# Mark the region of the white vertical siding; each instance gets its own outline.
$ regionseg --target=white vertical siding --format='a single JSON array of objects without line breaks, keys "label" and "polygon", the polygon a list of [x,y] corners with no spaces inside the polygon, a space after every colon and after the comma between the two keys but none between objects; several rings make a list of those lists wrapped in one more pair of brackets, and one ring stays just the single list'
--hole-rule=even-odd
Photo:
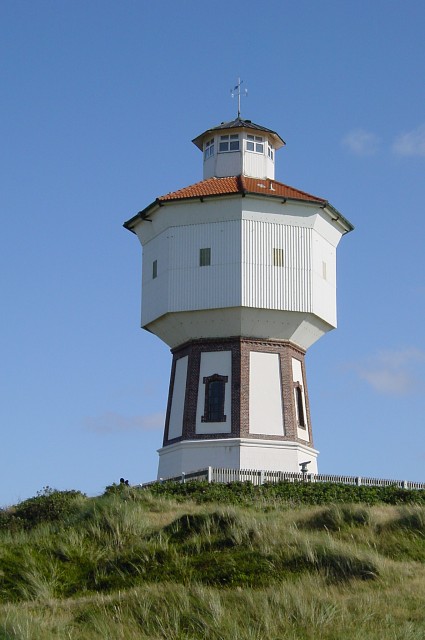
[{"label": "white vertical siding", "polygon": [[[238,229],[239,222],[222,222],[176,227],[169,230],[169,253],[170,283],[168,295],[168,306],[170,311],[183,311],[195,309],[206,309],[236,306],[240,305],[240,245]],[[211,266],[199,267],[199,256],[200,248],[211,248]]]},{"label": "white vertical siding", "polygon": [[249,389],[249,432],[253,434],[270,435],[284,435],[283,409],[282,398],[279,354],[256,352],[250,352]]},{"label": "white vertical siding", "polygon": [[176,365],[172,400],[170,413],[168,439],[171,439],[182,436],[185,398],[186,385],[188,362],[188,356],[185,356],[177,360]]},{"label": "white vertical siding", "polygon": [[[267,157],[266,155],[253,152],[249,152],[245,151],[243,161],[244,165],[243,170],[244,175],[252,177],[256,177],[260,179],[264,179],[268,177],[275,177],[267,174],[267,165],[266,161]],[[263,143],[266,148],[267,142]]]},{"label": "white vertical siding", "polygon": [[[142,323],[144,325],[167,312],[172,312],[240,306],[241,255],[240,246],[240,221],[224,221],[220,222],[171,227],[148,242],[144,248]],[[211,265],[201,267],[199,263],[200,248],[211,248]],[[152,263],[154,259],[158,259],[158,277],[152,280]]]},{"label": "white vertical siding", "polygon": [[[311,265],[311,229],[281,224],[249,220],[242,220],[242,305],[247,306],[305,312],[310,312],[312,308]],[[284,249],[284,267],[278,267],[273,265],[273,248]]]},{"label": "white vertical siding", "polygon": [[[260,212],[255,219],[239,219],[171,226],[145,243],[143,256],[142,325],[145,326],[166,313],[174,312],[244,307],[312,313],[323,319],[332,326],[336,326],[336,249],[331,240],[310,227],[262,219]],[[203,248],[211,248],[211,265],[201,267],[199,263],[199,251]],[[273,249],[283,250],[283,266],[274,266],[273,261]],[[158,278],[152,279],[152,264],[155,259],[158,263]],[[214,215],[214,210],[204,205],[208,215]],[[326,278],[322,264],[326,263]],[[221,201],[217,201],[218,209]]]}]

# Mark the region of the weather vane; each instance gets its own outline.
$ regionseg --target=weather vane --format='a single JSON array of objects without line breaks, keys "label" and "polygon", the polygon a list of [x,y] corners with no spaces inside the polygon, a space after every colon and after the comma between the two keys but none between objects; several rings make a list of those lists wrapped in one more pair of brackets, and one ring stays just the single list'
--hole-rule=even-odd
[{"label": "weather vane", "polygon": [[[241,104],[241,85],[244,81],[239,78],[238,77],[238,82],[235,86],[235,87],[230,90],[231,92],[231,97],[234,98],[236,94],[238,98],[238,112],[237,117],[240,118]],[[248,94],[247,88],[242,91],[242,95],[247,96]]]}]

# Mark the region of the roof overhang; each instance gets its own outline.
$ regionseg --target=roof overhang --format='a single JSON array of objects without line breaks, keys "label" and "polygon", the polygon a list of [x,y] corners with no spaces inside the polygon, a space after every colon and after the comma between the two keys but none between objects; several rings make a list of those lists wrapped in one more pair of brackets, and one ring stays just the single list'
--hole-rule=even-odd
[{"label": "roof overhang", "polygon": [[134,228],[138,222],[146,221],[151,222],[151,216],[160,208],[167,205],[190,201],[202,201],[213,199],[219,199],[233,197],[244,197],[249,196],[262,199],[264,198],[276,200],[280,200],[282,204],[291,203],[301,204],[309,206],[319,207],[329,216],[332,221],[338,224],[343,234],[349,233],[354,227],[336,208],[327,201],[321,200],[306,200],[302,198],[290,197],[283,197],[279,195],[267,193],[260,193],[246,189],[238,192],[221,193],[204,195],[194,195],[172,200],[167,200],[163,201],[158,198],[123,224],[125,228],[134,233]]},{"label": "roof overhang", "polygon": [[207,136],[217,132],[232,131],[244,130],[262,132],[268,135],[273,140],[274,148],[278,149],[285,145],[285,142],[275,131],[254,123],[250,120],[243,120],[239,118],[229,122],[223,122],[219,125],[206,130],[191,141],[202,151],[204,138]]}]

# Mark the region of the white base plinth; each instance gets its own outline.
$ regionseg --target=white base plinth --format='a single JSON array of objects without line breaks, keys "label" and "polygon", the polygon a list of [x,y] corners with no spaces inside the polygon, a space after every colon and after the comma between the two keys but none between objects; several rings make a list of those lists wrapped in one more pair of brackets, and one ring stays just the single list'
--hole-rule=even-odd
[{"label": "white base plinth", "polygon": [[318,451],[299,442],[238,438],[228,438],[224,439],[186,440],[158,449],[159,457],[158,478],[166,479],[210,467],[236,469],[247,469],[296,472],[300,472],[300,463],[309,462],[308,472],[317,474],[317,459]]}]

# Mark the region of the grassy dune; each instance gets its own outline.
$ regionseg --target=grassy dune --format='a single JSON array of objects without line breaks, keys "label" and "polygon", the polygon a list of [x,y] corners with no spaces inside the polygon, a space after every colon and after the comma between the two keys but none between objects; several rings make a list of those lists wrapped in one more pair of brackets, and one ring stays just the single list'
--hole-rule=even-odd
[{"label": "grassy dune", "polygon": [[88,498],[77,492],[46,491],[35,498],[0,512],[0,640],[100,639],[237,640],[325,639],[422,640],[425,636],[425,492],[352,493],[350,502],[341,501],[344,496],[335,494],[335,486],[317,486],[316,495],[308,486],[256,487],[238,485],[215,487],[195,483],[191,486],[154,486],[150,491],[112,486],[99,498]]}]

